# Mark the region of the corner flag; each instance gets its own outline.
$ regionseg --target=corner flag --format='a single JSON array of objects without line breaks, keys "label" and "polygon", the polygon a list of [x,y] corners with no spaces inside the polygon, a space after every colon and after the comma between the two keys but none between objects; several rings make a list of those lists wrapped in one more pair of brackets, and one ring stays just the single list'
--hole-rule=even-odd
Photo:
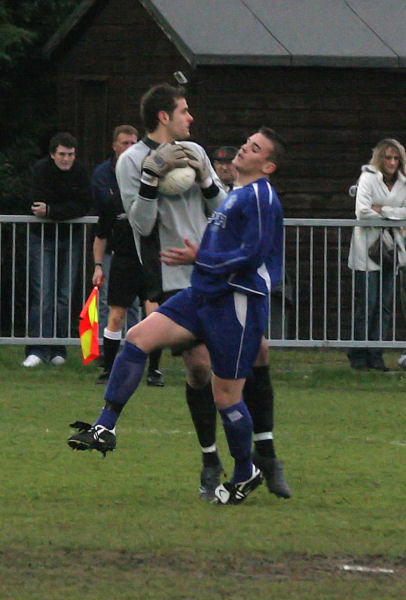
[{"label": "corner flag", "polygon": [[94,287],[87,300],[79,316],[79,333],[83,358],[83,362],[85,365],[99,356],[98,331],[98,309],[97,305],[98,295],[98,287]]}]

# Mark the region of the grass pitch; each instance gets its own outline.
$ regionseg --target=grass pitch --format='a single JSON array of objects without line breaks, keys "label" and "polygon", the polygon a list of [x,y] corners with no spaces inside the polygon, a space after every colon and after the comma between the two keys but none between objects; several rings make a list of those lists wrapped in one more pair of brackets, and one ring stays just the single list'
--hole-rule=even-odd
[{"label": "grass pitch", "polygon": [[[71,348],[67,365],[57,368],[21,369],[22,349],[0,346],[0,405],[2,414],[0,588],[0,600],[72,600],[76,598],[126,600],[245,600],[249,599],[308,600],[330,599],[379,600],[406,598],[405,519],[404,515],[406,438],[404,430],[406,374],[396,370],[397,353],[386,354],[394,373],[351,372],[343,352],[271,350],[270,355],[276,399],[276,448],[285,465],[285,474],[295,496],[289,500],[276,499],[263,485],[239,507],[208,506],[197,498],[201,457],[184,400],[184,373],[182,361],[164,354],[165,388],[149,388],[143,383],[123,413],[118,426],[118,449],[104,458],[97,452],[72,452],[65,443],[70,431],[67,424],[75,420],[93,421],[103,404],[101,387],[93,384],[99,371],[94,363],[82,367],[78,348]],[[232,471],[222,430],[219,426],[219,444],[227,472]]]}]

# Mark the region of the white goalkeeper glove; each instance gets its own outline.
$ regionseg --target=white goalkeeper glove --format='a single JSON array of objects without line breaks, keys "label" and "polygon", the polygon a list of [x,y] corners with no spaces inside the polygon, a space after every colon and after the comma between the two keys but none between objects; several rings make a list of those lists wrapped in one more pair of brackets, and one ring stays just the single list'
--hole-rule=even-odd
[{"label": "white goalkeeper glove", "polygon": [[184,152],[187,158],[187,162],[196,172],[196,178],[200,185],[205,188],[210,186],[213,182],[209,166],[202,155],[198,151],[193,148],[183,146]]},{"label": "white goalkeeper glove", "polygon": [[186,156],[183,148],[178,144],[162,143],[156,150],[151,152],[145,159],[143,163],[142,169],[151,175],[160,178],[164,176],[169,171],[175,168],[187,166]]}]

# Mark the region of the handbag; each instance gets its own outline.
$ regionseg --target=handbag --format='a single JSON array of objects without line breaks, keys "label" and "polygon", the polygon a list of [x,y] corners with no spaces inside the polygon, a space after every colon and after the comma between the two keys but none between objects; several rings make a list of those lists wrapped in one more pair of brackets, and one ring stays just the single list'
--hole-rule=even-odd
[{"label": "handbag", "polygon": [[382,233],[374,243],[368,248],[368,255],[376,264],[380,265],[382,256],[382,265],[389,265],[393,266],[396,262],[396,245],[390,228],[384,228]]}]

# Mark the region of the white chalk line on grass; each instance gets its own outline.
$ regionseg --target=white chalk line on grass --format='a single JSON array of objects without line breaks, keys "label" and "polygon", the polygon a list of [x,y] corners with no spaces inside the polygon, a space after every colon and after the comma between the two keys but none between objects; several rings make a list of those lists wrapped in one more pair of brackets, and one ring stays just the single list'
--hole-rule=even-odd
[{"label": "white chalk line on grass", "polygon": [[369,574],[395,574],[395,569],[386,568],[372,567],[360,565],[352,565],[344,564],[340,565],[340,569],[347,572],[357,572]]},{"label": "white chalk line on grass", "polygon": [[172,430],[146,429],[136,429],[133,431],[137,434],[146,435],[193,435],[196,433],[194,431]]},{"label": "white chalk line on grass", "polygon": [[[143,435],[156,435],[160,436],[165,435],[173,436],[180,435],[184,436],[187,435],[195,435],[195,432],[191,430],[187,431],[179,430],[170,430],[148,429],[132,429],[131,431],[136,434]],[[130,430],[124,427],[120,429],[120,433],[128,433]],[[52,429],[47,428],[44,433],[52,433]]]},{"label": "white chalk line on grass", "polygon": [[392,445],[403,447],[406,447],[406,441],[393,440],[387,441],[389,440],[383,440],[378,438],[370,437],[363,438],[357,437],[348,437],[350,438],[345,438],[349,441],[362,441],[370,443],[376,443]]},{"label": "white chalk line on grass", "polygon": [[[155,428],[153,429],[136,429],[133,431],[137,434],[146,435],[193,435],[196,433],[192,430],[185,431],[181,430],[160,430]],[[348,441],[362,441],[370,443],[376,443],[392,445],[402,447],[406,447],[406,441],[392,440],[383,440],[378,438],[370,437],[363,438],[351,436],[345,439]],[[120,432],[128,432],[128,428],[120,428]],[[52,429],[51,431],[48,427],[45,431],[47,433],[51,433]]]}]

